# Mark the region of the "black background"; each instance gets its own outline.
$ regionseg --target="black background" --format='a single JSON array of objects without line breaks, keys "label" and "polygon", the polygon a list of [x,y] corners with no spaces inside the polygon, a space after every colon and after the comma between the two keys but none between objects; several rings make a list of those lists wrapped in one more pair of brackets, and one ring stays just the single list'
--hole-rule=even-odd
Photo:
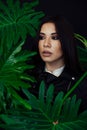
[{"label": "black background", "polygon": [[85,0],[40,0],[40,4],[38,8],[41,10],[42,10],[46,13],[44,14],[52,15],[50,14],[54,15],[59,13],[64,15],[70,22],[70,24],[71,22],[76,33],[80,33],[80,34],[85,36],[87,39],[87,5]]},{"label": "black background", "polygon": [[[63,14],[73,26],[75,32],[80,34],[86,37],[87,39],[87,4],[86,0],[39,0],[39,4],[36,8],[36,10],[41,11],[43,11],[46,15],[50,15]],[[22,2],[26,1],[27,2],[31,2],[35,0],[22,0]]]}]

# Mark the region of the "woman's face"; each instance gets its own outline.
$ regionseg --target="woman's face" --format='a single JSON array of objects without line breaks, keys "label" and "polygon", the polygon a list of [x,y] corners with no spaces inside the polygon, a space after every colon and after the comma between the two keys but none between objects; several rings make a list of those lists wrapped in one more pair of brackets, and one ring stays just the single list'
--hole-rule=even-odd
[{"label": "woman's face", "polygon": [[46,64],[49,63],[56,64],[60,64],[61,67],[61,63],[65,62],[64,61],[63,56],[63,52],[61,47],[61,43],[58,35],[56,31],[54,23],[48,22],[50,23],[44,23],[41,28],[39,36],[39,43],[38,48],[39,46],[39,52],[42,59]]}]

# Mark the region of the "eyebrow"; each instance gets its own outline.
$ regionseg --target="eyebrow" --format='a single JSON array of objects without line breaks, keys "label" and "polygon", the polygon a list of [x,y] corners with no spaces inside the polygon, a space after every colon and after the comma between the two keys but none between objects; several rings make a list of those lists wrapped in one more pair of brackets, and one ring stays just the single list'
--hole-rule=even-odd
[{"label": "eyebrow", "polygon": [[[59,33],[53,32],[55,33],[51,33],[51,35],[55,35]],[[45,33],[40,32],[40,34],[45,35]]]}]

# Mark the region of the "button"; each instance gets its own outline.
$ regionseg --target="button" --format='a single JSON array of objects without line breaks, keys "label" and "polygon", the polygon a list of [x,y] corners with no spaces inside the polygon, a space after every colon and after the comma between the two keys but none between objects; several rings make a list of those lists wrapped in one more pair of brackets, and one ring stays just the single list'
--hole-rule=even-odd
[{"label": "button", "polygon": [[75,77],[72,77],[72,80],[75,80]]}]

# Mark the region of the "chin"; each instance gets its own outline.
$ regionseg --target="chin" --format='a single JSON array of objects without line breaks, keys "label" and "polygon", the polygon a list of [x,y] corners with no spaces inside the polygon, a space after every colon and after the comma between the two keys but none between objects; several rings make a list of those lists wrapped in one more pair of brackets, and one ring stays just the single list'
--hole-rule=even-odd
[{"label": "chin", "polygon": [[44,62],[49,62],[49,63],[53,61],[51,60],[43,59]]}]

